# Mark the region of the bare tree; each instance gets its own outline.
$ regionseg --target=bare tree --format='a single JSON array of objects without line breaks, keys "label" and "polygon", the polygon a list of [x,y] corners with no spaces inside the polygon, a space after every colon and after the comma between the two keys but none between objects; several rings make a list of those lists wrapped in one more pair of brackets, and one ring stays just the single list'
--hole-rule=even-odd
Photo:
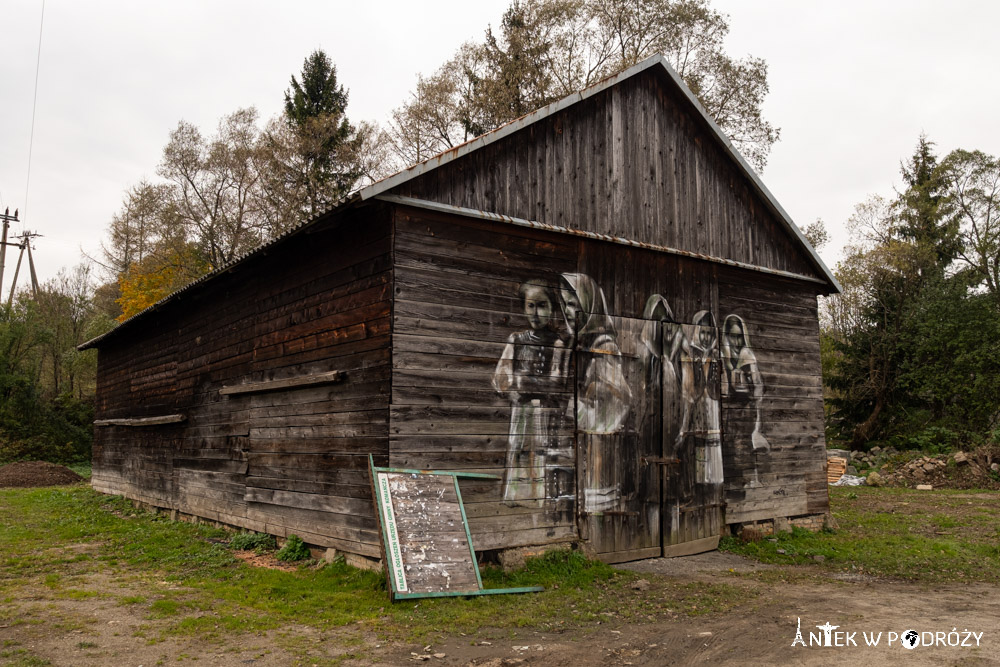
[{"label": "bare tree", "polygon": [[464,45],[455,57],[430,77],[420,78],[411,99],[394,111],[390,129],[396,159],[407,164],[425,159],[435,152],[446,149],[623,70],[658,52],[664,54],[704,107],[751,163],[761,169],[780,133],[761,115],[761,106],[768,91],[766,62],[756,58],[735,59],[724,52],[723,43],[730,27],[726,16],[712,9],[706,0],[513,0],[496,32],[489,28],[482,43]]},{"label": "bare tree", "polygon": [[195,126],[182,120],[171,134],[157,173],[173,184],[172,193],[177,212],[190,238],[197,243],[210,267],[216,269],[259,244],[264,236],[264,221],[256,192],[259,182],[257,154],[259,130],[256,126],[257,114],[255,109],[241,109],[221,120],[216,136],[206,140]]},{"label": "bare tree", "polygon": [[101,246],[101,259],[98,263],[106,270],[112,280],[151,257],[160,259],[184,239],[184,233],[174,205],[172,187],[166,184],[154,184],[144,180],[128,189],[123,198],[121,209],[113,215],[108,228],[108,238]]},{"label": "bare tree", "polygon": [[995,298],[1000,309],[1000,160],[980,151],[956,150],[947,156],[939,168],[947,186],[946,210],[949,217],[958,227],[961,247],[958,253],[959,260]]}]

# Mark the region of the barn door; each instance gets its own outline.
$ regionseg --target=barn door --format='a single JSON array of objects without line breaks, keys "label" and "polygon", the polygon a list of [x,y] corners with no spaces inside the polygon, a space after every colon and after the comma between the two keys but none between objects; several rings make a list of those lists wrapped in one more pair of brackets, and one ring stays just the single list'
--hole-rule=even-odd
[{"label": "barn door", "polygon": [[724,526],[723,477],[720,406],[721,372],[718,328],[711,326],[665,324],[661,333],[665,358],[673,357],[676,362],[662,364],[662,428],[663,438],[662,479],[663,497],[662,528],[664,556],[682,556],[716,549]]},{"label": "barn door", "polygon": [[578,448],[578,502],[581,532],[600,558],[607,562],[619,562],[659,556],[661,551],[660,530],[660,468],[656,462],[661,456],[661,375],[650,351],[658,337],[658,323],[630,318],[608,317],[608,323],[591,335],[584,331],[575,341],[576,403],[576,428]]}]

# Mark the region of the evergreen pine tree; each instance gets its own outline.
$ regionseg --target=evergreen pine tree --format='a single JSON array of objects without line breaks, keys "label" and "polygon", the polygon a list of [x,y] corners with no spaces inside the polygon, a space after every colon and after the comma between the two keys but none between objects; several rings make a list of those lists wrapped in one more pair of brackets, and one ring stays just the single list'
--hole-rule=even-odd
[{"label": "evergreen pine tree", "polygon": [[296,139],[294,152],[298,153],[296,185],[300,191],[306,215],[315,215],[348,193],[361,176],[358,157],[362,142],[356,130],[346,116],[348,93],[337,81],[336,66],[322,50],[316,50],[304,61],[300,80],[292,75],[290,89],[285,91],[285,120]]}]

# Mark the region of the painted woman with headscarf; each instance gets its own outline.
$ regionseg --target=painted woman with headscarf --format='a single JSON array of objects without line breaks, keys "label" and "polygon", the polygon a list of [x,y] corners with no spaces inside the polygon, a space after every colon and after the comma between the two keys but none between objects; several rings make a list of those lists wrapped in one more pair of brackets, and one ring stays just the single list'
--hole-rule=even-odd
[{"label": "painted woman with headscarf", "polygon": [[769,450],[769,444],[762,432],[761,405],[764,388],[756,357],[748,340],[747,327],[743,319],[737,315],[731,314],[725,318],[723,329],[722,354],[723,363],[730,394],[733,399],[746,404],[755,411],[755,423],[751,438],[752,447],[755,452]]},{"label": "painted woman with headscarf", "polygon": [[678,441],[688,438],[693,439],[695,464],[695,484],[721,484],[723,480],[720,421],[720,371],[718,357],[718,343],[714,315],[705,309],[695,314],[692,336],[686,338],[682,346],[681,365],[681,389],[683,409]]},{"label": "painted woman with headscarf", "polygon": [[576,421],[578,430],[586,434],[588,444],[587,479],[584,491],[585,510],[594,511],[616,507],[620,498],[620,468],[614,439],[608,436],[621,431],[631,404],[632,395],[623,373],[616,329],[608,313],[603,291],[588,275],[576,273],[562,274],[561,304],[567,328],[567,347],[579,352],[576,371],[577,376]]},{"label": "painted woman with headscarf", "polygon": [[541,504],[547,498],[546,483],[546,464],[558,436],[560,397],[565,388],[561,385],[565,363],[562,342],[553,318],[556,302],[554,291],[541,281],[532,280],[520,285],[519,292],[529,329],[513,334],[509,338],[492,377],[495,390],[506,395],[512,402],[503,491],[504,502],[512,505]]},{"label": "painted woman with headscarf", "polygon": [[[673,442],[677,435],[677,428],[681,418],[680,409],[680,382],[676,365],[683,340],[682,327],[677,322],[667,300],[661,294],[653,294],[647,300],[642,316],[645,321],[641,332],[639,354],[645,373],[644,385],[640,390],[642,395],[635,400],[635,411],[643,418],[642,441],[649,442],[660,437],[659,433],[660,421],[667,430],[662,435],[665,442]],[[662,388],[662,399],[657,394],[657,388]],[[661,405],[664,412],[661,417]]]}]

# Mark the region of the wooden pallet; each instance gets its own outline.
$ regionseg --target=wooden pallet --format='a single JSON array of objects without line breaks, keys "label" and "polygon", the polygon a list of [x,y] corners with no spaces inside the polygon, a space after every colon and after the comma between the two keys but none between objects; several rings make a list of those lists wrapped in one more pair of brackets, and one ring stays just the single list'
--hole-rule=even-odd
[{"label": "wooden pallet", "polygon": [[845,474],[847,466],[847,459],[836,457],[827,458],[827,479],[828,483],[833,483],[838,481],[843,474]]}]

